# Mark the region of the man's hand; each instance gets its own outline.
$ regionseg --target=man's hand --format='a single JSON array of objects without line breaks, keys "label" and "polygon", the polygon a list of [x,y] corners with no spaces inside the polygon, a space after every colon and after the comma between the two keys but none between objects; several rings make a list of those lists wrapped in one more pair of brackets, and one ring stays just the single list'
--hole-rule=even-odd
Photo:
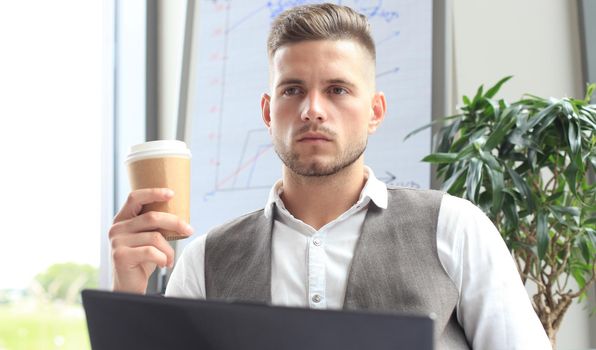
[{"label": "man's hand", "polygon": [[173,214],[151,211],[140,215],[143,205],[170,200],[174,195],[173,191],[165,188],[154,188],[137,190],[130,193],[126,202],[116,216],[109,231],[109,238],[111,242],[113,265],[113,290],[137,293],[145,293],[150,276],[157,266],[163,267],[167,266],[172,267],[174,262],[174,251],[159,230],[168,230],[177,232],[184,235],[190,236],[193,230],[190,226]]}]

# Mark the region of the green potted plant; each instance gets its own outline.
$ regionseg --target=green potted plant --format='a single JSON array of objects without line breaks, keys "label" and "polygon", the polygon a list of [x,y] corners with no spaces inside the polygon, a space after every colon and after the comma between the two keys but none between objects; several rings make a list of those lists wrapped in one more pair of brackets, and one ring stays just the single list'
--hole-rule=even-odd
[{"label": "green potted plant", "polygon": [[[596,279],[596,187],[588,177],[596,168],[596,105],[589,104],[596,85],[589,85],[585,99],[579,100],[570,98],[546,99],[530,95],[511,103],[493,98],[505,82],[512,77],[506,77],[485,92],[482,85],[472,99],[464,96],[460,114],[434,121],[442,125],[436,136],[436,151],[422,160],[437,165],[437,178],[443,182],[442,189],[453,195],[469,199],[483,210],[498,228],[513,256],[523,283],[534,283],[537,290],[531,299],[535,310],[554,347],[556,343],[556,333],[571,302],[578,297],[580,302]],[[577,288],[571,288],[568,282],[571,277],[577,282]],[[432,125],[432,123],[412,132],[409,136]]]}]

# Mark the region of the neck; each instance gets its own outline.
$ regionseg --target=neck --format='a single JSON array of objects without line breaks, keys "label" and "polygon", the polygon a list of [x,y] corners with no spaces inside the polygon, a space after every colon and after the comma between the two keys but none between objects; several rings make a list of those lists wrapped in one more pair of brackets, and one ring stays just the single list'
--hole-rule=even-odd
[{"label": "neck", "polygon": [[334,175],[315,177],[317,176],[304,176],[298,175],[284,166],[283,171],[283,191],[281,197],[287,210],[294,216],[317,230],[333,220],[349,209],[358,199],[365,182],[363,161],[362,157],[355,162]]}]

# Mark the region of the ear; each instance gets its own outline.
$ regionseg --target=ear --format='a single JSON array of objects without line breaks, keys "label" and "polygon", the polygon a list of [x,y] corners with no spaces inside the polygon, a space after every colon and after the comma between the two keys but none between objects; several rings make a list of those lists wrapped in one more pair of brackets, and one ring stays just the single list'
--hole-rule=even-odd
[{"label": "ear", "polygon": [[271,118],[270,113],[270,99],[271,99],[269,95],[265,93],[263,93],[261,98],[261,102],[262,118],[265,124],[270,131]]},{"label": "ear", "polygon": [[383,92],[378,92],[373,96],[372,105],[371,117],[368,126],[368,133],[371,134],[375,132],[378,127],[384,119],[386,112],[387,107],[386,100],[385,96]]}]

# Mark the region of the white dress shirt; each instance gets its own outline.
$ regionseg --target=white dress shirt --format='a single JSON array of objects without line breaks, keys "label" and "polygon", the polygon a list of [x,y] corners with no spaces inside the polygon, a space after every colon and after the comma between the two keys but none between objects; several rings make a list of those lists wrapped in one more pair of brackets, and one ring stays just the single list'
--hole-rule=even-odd
[{"label": "white dress shirt", "polygon": [[[498,231],[482,211],[468,201],[446,194],[441,201],[436,234],[439,259],[458,290],[457,319],[464,329],[468,342],[475,349],[551,349],[549,341],[531,305],[512,258]],[[375,177],[371,169],[366,168],[367,181],[357,202],[347,211],[318,230],[295,218],[285,207],[280,197],[283,187],[280,180],[271,189],[264,213],[268,217],[275,212],[271,209],[276,205],[272,236],[272,273],[271,290],[272,304],[278,305],[328,309],[342,309],[351,261],[370,201],[380,208],[387,208],[388,195],[386,185]],[[178,260],[167,286],[166,295],[191,298],[205,298],[204,261],[206,235],[202,235],[188,245]]]}]

